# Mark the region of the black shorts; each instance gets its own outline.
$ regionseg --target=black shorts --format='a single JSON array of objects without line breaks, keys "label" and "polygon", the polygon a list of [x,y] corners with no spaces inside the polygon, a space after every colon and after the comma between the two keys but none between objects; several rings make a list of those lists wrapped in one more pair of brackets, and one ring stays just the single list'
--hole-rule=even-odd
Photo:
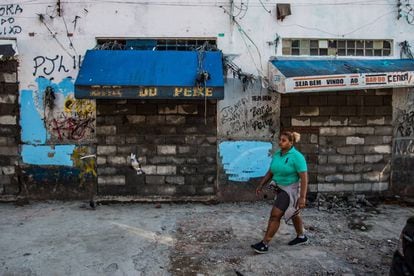
[{"label": "black shorts", "polygon": [[288,193],[283,190],[279,188],[278,187],[276,198],[274,202],[274,206],[284,212],[288,209],[290,202],[290,198]]}]

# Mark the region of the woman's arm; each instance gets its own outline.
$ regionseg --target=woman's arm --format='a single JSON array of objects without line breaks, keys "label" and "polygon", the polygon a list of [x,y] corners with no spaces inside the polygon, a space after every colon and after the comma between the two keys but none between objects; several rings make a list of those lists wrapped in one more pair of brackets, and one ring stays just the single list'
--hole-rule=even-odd
[{"label": "woman's arm", "polygon": [[273,175],[270,169],[269,169],[265,176],[263,177],[258,186],[256,190],[256,195],[259,196],[260,192],[261,192],[264,185],[270,181],[273,176]]},{"label": "woman's arm", "polygon": [[303,209],[304,208],[305,208],[306,203],[306,199],[308,180],[308,176],[307,172],[302,172],[300,173],[299,174],[301,183],[300,186],[300,196],[298,200],[297,208]]}]

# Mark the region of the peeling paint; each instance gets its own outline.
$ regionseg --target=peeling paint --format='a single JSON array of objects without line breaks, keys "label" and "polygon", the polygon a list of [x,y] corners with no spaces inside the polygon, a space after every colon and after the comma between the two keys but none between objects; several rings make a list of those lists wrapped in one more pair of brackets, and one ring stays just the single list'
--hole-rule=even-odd
[{"label": "peeling paint", "polygon": [[71,157],[75,148],[75,145],[67,145],[45,146],[27,145],[23,145],[21,155],[22,155],[23,163],[27,164],[36,165],[52,165],[69,166],[73,166],[73,161]]},{"label": "peeling paint", "polygon": [[220,155],[225,173],[229,175],[229,180],[233,181],[242,182],[248,181],[252,178],[261,177],[265,175],[269,168],[271,160],[270,152],[272,148],[272,143],[268,142],[254,141],[226,141],[220,143],[219,147]]}]

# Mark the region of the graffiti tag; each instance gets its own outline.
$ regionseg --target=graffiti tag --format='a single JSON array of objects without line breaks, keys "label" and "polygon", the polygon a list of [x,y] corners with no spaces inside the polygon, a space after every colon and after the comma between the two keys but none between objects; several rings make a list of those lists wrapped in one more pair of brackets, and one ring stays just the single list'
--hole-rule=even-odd
[{"label": "graffiti tag", "polygon": [[414,137],[413,139],[407,138],[403,139],[405,138],[400,139],[396,138],[394,145],[394,155],[404,155],[402,156],[413,155],[414,157]]},{"label": "graffiti tag", "polygon": [[10,5],[0,5],[0,35],[13,35],[18,34],[22,32],[22,28],[17,23],[14,16],[22,13],[24,11],[23,10],[20,5],[8,4]]},{"label": "graffiti tag", "polygon": [[44,74],[48,76],[56,72],[63,72],[68,73],[70,68],[76,69],[80,67],[81,60],[82,56],[80,54],[77,58],[73,55],[72,60],[68,61],[68,58],[58,54],[55,56],[36,56],[33,60],[34,65],[33,66],[34,71],[33,72],[33,76]]},{"label": "graffiti tag", "polygon": [[414,110],[413,110],[409,112],[405,110],[404,111],[400,111],[400,114],[398,118],[398,122],[396,128],[397,135],[401,137],[407,137],[414,136]]}]

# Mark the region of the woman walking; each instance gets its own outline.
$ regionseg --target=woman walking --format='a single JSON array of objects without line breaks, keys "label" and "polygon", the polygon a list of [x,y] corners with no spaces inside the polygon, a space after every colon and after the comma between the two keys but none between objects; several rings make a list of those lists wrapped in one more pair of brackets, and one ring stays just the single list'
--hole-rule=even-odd
[{"label": "woman walking", "polygon": [[306,203],[307,183],[308,185],[307,166],[306,161],[302,153],[295,149],[294,144],[300,140],[300,133],[286,131],[281,133],[279,140],[279,145],[280,149],[275,153],[271,162],[270,168],[266,175],[264,176],[256,190],[256,196],[262,192],[263,186],[271,180],[277,184],[277,194],[270,216],[266,233],[263,240],[251,246],[257,253],[267,253],[269,246],[271,240],[278,230],[282,216],[287,223],[291,218],[298,236],[287,244],[294,245],[306,243],[308,239],[304,233],[303,223],[300,214],[300,209],[304,208]]}]

